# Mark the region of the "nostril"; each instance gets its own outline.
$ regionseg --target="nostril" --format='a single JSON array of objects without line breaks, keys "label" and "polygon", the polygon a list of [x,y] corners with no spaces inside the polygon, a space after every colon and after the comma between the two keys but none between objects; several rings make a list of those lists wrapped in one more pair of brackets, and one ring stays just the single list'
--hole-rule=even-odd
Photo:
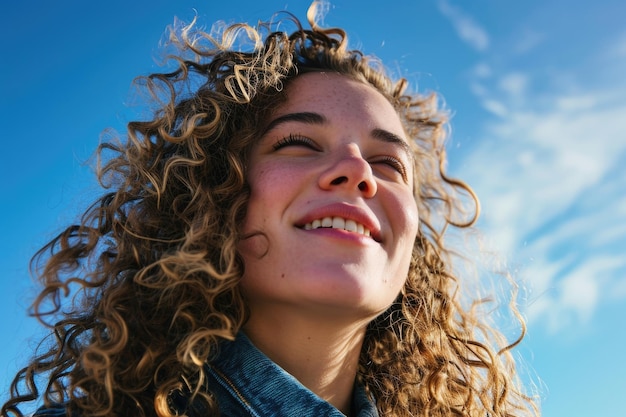
[{"label": "nostril", "polygon": [[343,176],[339,177],[338,177],[331,181],[331,184],[334,185],[338,185],[343,183],[347,181],[347,177]]},{"label": "nostril", "polygon": [[363,181],[358,184],[358,189],[361,191],[366,191],[368,188],[367,182]]}]

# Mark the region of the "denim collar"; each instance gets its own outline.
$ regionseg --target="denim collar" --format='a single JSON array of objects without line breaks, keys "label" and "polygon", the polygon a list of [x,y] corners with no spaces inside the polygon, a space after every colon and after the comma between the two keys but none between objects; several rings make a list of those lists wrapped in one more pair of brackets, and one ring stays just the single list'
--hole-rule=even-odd
[{"label": "denim collar", "polygon": [[[209,387],[217,398],[222,415],[247,415],[256,417],[277,416],[314,416],[345,417],[340,411],[305,387],[295,378],[273,362],[253,345],[246,335],[240,332],[234,341],[226,341],[221,344],[219,356],[206,365],[210,378]],[[353,409],[355,417],[379,417],[375,405],[367,396],[363,388],[357,384],[353,396]]]}]

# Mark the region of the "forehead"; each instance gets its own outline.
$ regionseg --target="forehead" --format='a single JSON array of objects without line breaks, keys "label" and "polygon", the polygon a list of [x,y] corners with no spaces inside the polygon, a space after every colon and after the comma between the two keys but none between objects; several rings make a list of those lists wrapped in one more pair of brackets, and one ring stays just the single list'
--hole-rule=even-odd
[{"label": "forehead", "polygon": [[344,75],[330,72],[314,72],[301,75],[291,80],[286,89],[286,100],[272,113],[276,118],[287,113],[305,111],[320,113],[324,115],[332,122],[349,121],[356,118],[362,123],[370,124],[370,128],[384,128],[393,130],[398,134],[403,132],[403,127],[397,112],[389,101],[378,91],[372,86]]}]

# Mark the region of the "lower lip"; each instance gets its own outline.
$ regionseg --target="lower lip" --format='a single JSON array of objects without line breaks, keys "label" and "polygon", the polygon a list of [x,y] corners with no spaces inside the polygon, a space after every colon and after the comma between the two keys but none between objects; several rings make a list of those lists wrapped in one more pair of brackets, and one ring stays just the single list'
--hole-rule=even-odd
[{"label": "lower lip", "polygon": [[342,240],[348,242],[363,244],[376,242],[369,236],[366,236],[361,234],[340,229],[328,228],[317,228],[308,230],[302,229],[298,229],[310,235],[325,237]]}]

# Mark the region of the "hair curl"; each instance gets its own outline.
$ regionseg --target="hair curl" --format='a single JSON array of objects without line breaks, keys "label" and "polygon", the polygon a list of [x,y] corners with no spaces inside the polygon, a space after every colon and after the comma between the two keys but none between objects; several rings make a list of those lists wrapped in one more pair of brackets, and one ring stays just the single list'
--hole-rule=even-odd
[{"label": "hair curl", "polygon": [[[3,405],[2,416],[23,415],[18,406],[43,396],[44,404],[68,403],[72,411],[91,416],[127,415],[131,410],[138,416],[173,416],[169,406],[174,392],[187,389],[215,415],[219,406],[202,387],[206,377],[202,364],[210,360],[220,339],[232,339],[247,318],[246,306],[238,287],[244,264],[236,249],[249,194],[246,178],[247,155],[274,106],[285,100],[284,89],[299,74],[312,71],[332,71],[372,85],[390,101],[400,115],[415,153],[415,194],[420,214],[420,225],[405,286],[394,303],[368,326],[357,377],[376,400],[381,415],[406,416],[516,416],[537,412],[533,403],[518,387],[510,351],[523,335],[512,344],[498,344],[498,333],[461,306],[457,298],[457,280],[450,265],[450,251],[443,239],[447,226],[470,227],[478,215],[478,199],[465,183],[447,177],[444,171],[446,114],[439,109],[436,95],[407,94],[405,80],[392,81],[378,61],[357,50],[348,50],[346,33],[340,28],[322,29],[315,24],[315,3],[307,14],[311,29],[304,29],[295,17],[288,18],[296,27],[294,32],[272,31],[273,24],[262,24],[255,28],[239,23],[208,33],[195,28],[195,21],[178,31],[172,30],[171,44],[177,47],[175,71],[138,78],[159,108],[150,121],[129,122],[126,143],[111,141],[100,144],[98,178],[108,192],[86,211],[78,224],[68,227],[35,255],[32,266],[44,286],[34,304],[34,314],[41,319],[58,317],[47,345],[13,380],[10,399]],[[476,334],[493,335],[495,348]],[[467,200],[477,203],[467,211]]]}]

